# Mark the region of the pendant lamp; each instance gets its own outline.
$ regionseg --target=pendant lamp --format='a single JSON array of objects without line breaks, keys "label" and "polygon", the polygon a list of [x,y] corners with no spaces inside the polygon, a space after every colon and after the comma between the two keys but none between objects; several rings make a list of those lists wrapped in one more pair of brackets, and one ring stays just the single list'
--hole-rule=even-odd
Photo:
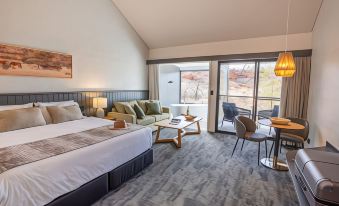
[{"label": "pendant lamp", "polygon": [[287,19],[286,31],[285,40],[285,51],[279,54],[278,60],[277,60],[274,71],[276,76],[285,77],[293,77],[294,74],[296,70],[296,68],[292,52],[287,52],[288,34],[289,21],[290,9],[291,0],[289,0],[288,4]]}]

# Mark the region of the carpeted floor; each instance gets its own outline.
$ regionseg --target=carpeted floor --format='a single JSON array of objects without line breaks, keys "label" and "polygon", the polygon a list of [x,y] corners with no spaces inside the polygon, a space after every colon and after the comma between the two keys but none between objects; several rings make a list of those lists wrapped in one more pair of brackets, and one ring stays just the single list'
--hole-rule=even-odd
[{"label": "carpeted floor", "polygon": [[[261,165],[257,166],[257,143],[247,142],[246,141],[242,152],[240,152],[241,144],[238,144],[238,149],[231,159],[231,153],[236,140],[235,136],[222,134],[211,134],[203,131],[201,135],[191,136],[184,137],[182,148],[180,149],[175,148],[173,144],[156,144],[153,146],[154,150],[154,163],[137,176],[126,183],[117,190],[110,193],[94,205],[99,206],[118,206],[122,205],[133,206],[198,206],[208,205],[210,206],[257,205],[275,205],[279,206],[298,205],[297,198],[288,172],[279,172],[268,169]],[[168,136],[175,135],[171,130],[162,130],[162,134]],[[263,158],[265,154],[264,144],[263,143],[261,149]],[[280,156],[283,160],[285,156],[284,152]]]}]

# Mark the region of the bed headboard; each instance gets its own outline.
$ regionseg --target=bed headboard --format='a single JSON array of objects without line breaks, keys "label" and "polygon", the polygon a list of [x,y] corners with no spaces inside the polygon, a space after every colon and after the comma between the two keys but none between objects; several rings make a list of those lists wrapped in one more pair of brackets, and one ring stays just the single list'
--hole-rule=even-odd
[{"label": "bed headboard", "polygon": [[113,102],[122,101],[128,101],[135,100],[148,99],[148,90],[109,90],[105,91],[84,91],[62,92],[35,93],[20,93],[4,94],[0,94],[0,105],[15,105],[28,103],[33,102],[52,102],[72,100],[76,101],[83,108],[86,115],[91,115],[96,111],[92,107],[92,98],[97,97],[106,97],[108,100],[107,104],[108,107],[106,111],[111,111],[113,106]]}]

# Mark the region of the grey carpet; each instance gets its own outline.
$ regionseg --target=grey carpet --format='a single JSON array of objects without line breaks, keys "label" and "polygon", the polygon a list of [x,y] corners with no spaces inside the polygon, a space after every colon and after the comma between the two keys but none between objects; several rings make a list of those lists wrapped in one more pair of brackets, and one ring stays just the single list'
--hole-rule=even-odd
[{"label": "grey carpet", "polygon": [[[175,148],[173,144],[154,144],[154,163],[137,176],[126,183],[117,190],[110,193],[95,204],[97,206],[118,206],[122,205],[131,206],[199,206],[208,205],[212,206],[225,205],[281,205],[285,206],[292,205],[298,205],[297,198],[288,172],[279,172],[268,169],[261,165],[257,166],[257,143],[247,142],[246,141],[242,152],[240,152],[241,144],[238,143],[238,148],[232,159],[231,152],[236,141],[235,136],[222,134],[210,134],[204,131],[201,135],[189,136],[184,137],[181,149]],[[162,130],[162,133],[168,136],[175,135],[169,130]],[[265,154],[264,144],[263,143],[261,149],[263,158]],[[284,159],[285,154],[280,154],[280,158]]]}]

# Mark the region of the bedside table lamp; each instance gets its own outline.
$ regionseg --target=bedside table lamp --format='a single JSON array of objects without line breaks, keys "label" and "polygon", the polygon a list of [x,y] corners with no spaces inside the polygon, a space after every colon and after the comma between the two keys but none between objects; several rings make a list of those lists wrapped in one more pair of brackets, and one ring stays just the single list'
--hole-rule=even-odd
[{"label": "bedside table lamp", "polygon": [[96,108],[97,109],[96,114],[97,117],[102,118],[105,116],[105,113],[103,109],[106,108],[107,108],[107,98],[101,97],[96,97],[98,98],[93,98],[93,108]]}]

